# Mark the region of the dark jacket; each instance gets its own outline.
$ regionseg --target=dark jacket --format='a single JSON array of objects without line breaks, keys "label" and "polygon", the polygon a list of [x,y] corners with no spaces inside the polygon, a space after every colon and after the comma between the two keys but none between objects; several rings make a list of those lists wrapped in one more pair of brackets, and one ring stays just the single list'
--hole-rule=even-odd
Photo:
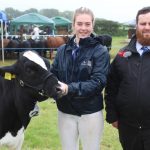
[{"label": "dark jacket", "polygon": [[98,40],[97,41],[92,34],[92,36],[84,39],[81,39],[79,43],[79,49],[78,54],[75,60],[73,60],[72,53],[72,52],[76,47],[74,40],[75,36],[70,39],[66,45],[61,46],[58,50],[57,54],[52,66],[52,72],[57,76],[60,81],[65,83],[68,84],[68,94],[60,99],[56,99],[57,105],[59,110],[65,113],[76,115],[88,114],[96,112],[102,109],[103,107],[103,100],[101,92],[105,86],[106,82],[106,76],[108,72],[109,62],[109,55],[106,47],[102,46]]},{"label": "dark jacket", "polygon": [[137,52],[136,47],[136,38],[135,36],[131,39],[130,43],[119,52],[111,64],[111,65],[106,88],[105,92],[106,106],[107,115],[106,120],[110,123],[117,121],[117,120],[128,125],[139,128],[150,128],[150,52],[144,53],[141,57],[140,54]]}]

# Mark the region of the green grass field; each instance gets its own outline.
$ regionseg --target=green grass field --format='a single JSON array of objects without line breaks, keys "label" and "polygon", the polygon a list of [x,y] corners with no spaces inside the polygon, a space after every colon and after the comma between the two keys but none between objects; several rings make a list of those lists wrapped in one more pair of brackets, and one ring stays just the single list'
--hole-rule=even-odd
[{"label": "green grass field", "polygon": [[[61,148],[57,127],[57,109],[56,105],[51,98],[46,101],[42,102],[38,104],[40,107],[40,115],[36,117],[32,118],[32,119],[26,131],[25,132],[25,138],[22,150],[61,150]],[[101,144],[101,150],[120,150],[122,149],[119,142],[117,130],[115,129],[109,124],[105,121],[103,137]],[[112,49],[110,52],[111,58],[114,58],[117,53],[119,49],[125,45],[124,40],[125,42],[125,37],[114,37],[113,40],[112,45]],[[3,63],[4,62],[0,61],[0,66],[3,66],[11,64],[16,60],[7,60]],[[104,120],[105,118],[105,109],[104,111]],[[0,149],[3,150],[5,149]]]}]

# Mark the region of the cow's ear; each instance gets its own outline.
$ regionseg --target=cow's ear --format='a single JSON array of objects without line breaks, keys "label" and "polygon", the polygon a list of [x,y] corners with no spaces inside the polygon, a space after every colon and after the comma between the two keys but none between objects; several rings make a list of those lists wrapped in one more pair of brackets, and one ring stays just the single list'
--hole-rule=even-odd
[{"label": "cow's ear", "polygon": [[0,76],[4,77],[5,79],[10,80],[13,78],[15,78],[15,77],[17,73],[16,74],[16,69],[15,64],[11,66],[8,66],[0,67]]},{"label": "cow's ear", "polygon": [[50,61],[48,59],[44,58],[43,59],[44,61],[48,70],[49,72],[51,68]]}]

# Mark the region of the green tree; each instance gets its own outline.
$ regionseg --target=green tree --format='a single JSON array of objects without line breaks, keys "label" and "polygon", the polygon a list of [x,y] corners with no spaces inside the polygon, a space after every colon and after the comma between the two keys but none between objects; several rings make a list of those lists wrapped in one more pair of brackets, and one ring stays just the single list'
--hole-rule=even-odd
[{"label": "green tree", "polygon": [[39,12],[40,14],[46,16],[50,18],[55,16],[59,16],[59,11],[56,9],[41,9]]},{"label": "green tree", "polygon": [[73,13],[73,11],[63,11],[65,12],[60,12],[59,15],[68,19],[71,21],[72,21]]},{"label": "green tree", "polygon": [[98,18],[96,18],[95,23],[95,25],[94,30],[96,34],[110,34],[112,36],[122,36],[126,34],[126,31],[122,28],[122,24],[121,24],[117,22],[112,21]]},{"label": "green tree", "polygon": [[30,8],[30,9],[24,11],[23,14],[34,13],[38,13],[38,10],[34,8]]},{"label": "green tree", "polygon": [[8,19],[10,20],[19,16],[23,14],[21,11],[13,9],[12,7],[9,7],[4,10],[4,11],[7,15]]}]

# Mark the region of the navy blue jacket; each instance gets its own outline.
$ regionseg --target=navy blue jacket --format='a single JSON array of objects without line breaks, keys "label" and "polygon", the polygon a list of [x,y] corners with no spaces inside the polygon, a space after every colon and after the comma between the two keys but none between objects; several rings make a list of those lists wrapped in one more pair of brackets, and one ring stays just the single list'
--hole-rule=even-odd
[{"label": "navy blue jacket", "polygon": [[99,111],[103,108],[103,104],[102,91],[106,84],[106,76],[108,72],[109,62],[109,54],[106,47],[101,45],[99,41],[92,35],[90,35],[92,36],[84,39],[81,39],[79,43],[79,49],[78,54],[75,60],[73,59],[72,52],[76,47],[74,40],[75,36],[70,39],[67,44],[60,47],[57,52],[56,57],[52,65],[52,69],[51,71],[57,76],[60,81],[65,83],[68,84],[68,94],[60,99],[57,99],[56,101],[58,109],[63,112],[69,114],[77,115],[79,116],[83,114],[88,114],[93,113]]}]

